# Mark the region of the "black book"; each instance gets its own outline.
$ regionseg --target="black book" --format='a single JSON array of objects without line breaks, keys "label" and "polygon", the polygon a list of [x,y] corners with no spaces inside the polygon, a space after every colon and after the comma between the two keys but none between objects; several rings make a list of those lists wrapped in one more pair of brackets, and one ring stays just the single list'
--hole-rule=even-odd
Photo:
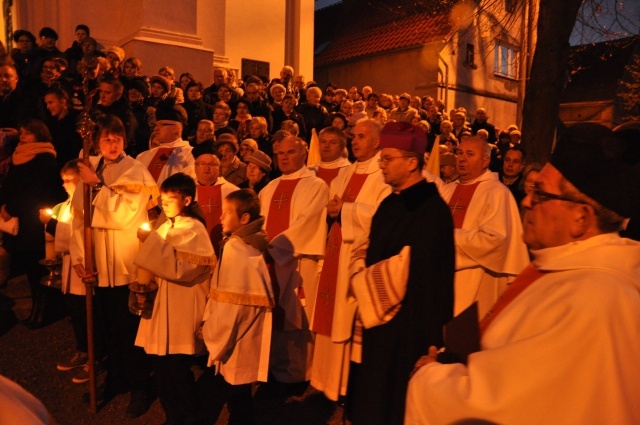
[{"label": "black book", "polygon": [[474,303],[447,323],[444,327],[444,333],[445,351],[438,354],[438,362],[443,363],[460,363],[467,364],[467,359],[469,355],[480,350],[480,337],[479,322],[477,302]]}]

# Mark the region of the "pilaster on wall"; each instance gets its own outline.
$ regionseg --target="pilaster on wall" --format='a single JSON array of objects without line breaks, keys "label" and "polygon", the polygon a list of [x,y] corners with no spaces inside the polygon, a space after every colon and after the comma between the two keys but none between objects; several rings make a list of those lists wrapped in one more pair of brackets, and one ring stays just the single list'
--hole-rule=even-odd
[{"label": "pilaster on wall", "polygon": [[[16,28],[30,29],[35,35],[44,26],[50,26],[57,30],[60,37],[58,47],[63,51],[72,44],[76,25],[82,23],[88,25],[91,30],[91,36],[104,46],[118,45],[124,48],[127,56],[137,56],[143,63],[143,74],[148,75],[155,75],[160,67],[167,65],[172,66],[178,75],[183,72],[189,71],[208,86],[213,80],[212,73],[214,50],[219,48],[219,44],[207,42],[211,39],[205,25],[208,22],[215,26],[220,23],[214,18],[218,5],[226,0],[182,0],[178,3],[172,0],[112,0],[105,2],[98,0],[25,0],[16,2],[18,21]],[[201,34],[200,28],[206,28]]]},{"label": "pilaster on wall", "polygon": [[313,57],[314,35],[314,2],[310,0],[286,0],[285,33],[285,64],[293,66],[296,74],[304,75],[307,80],[313,80]]},{"label": "pilaster on wall", "polygon": [[202,81],[207,81],[211,79],[212,75],[211,69],[213,65],[213,49],[204,47],[203,39],[198,33],[198,0],[183,0],[178,4],[171,0],[132,0],[141,6],[141,15],[138,19],[135,31],[127,36],[119,39],[116,44],[123,47],[128,56],[135,56],[143,58],[144,73],[148,75],[156,74],[160,67],[168,65],[175,69],[177,78],[182,72],[189,72]]},{"label": "pilaster on wall", "polygon": [[243,58],[270,63],[270,77],[276,77],[282,66],[288,63],[295,67],[296,74],[302,74],[308,79],[313,79],[313,64],[314,0],[182,0],[178,2],[171,0],[14,0],[16,20],[14,29],[27,29],[36,34],[44,26],[54,27],[59,35],[58,47],[63,51],[73,43],[76,24],[86,24],[91,28],[91,36],[105,47],[116,45],[124,48],[127,56],[136,55],[143,63],[143,74],[154,75],[162,65],[171,65],[178,74],[189,71],[206,86],[213,82],[213,67],[218,66],[240,69]]},{"label": "pilaster on wall", "polygon": [[212,80],[212,72],[214,53],[212,49],[205,48],[201,39],[194,35],[186,34],[155,28],[145,27],[117,42],[125,51],[128,57],[135,56],[143,59],[144,75],[154,75],[163,66],[171,66],[176,71],[176,79],[182,72],[190,72],[199,80],[205,83]]}]

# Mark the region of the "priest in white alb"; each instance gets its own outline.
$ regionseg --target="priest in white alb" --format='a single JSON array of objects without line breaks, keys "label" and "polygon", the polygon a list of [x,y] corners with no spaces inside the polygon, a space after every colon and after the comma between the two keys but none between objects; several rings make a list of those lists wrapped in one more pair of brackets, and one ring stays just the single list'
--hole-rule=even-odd
[{"label": "priest in white alb", "polygon": [[326,127],[318,133],[318,139],[320,161],[308,167],[316,173],[316,175],[329,185],[338,175],[339,171],[351,165],[346,156],[346,149],[347,141],[343,131],[336,127]]},{"label": "priest in white alb", "polygon": [[176,173],[181,172],[195,178],[194,160],[191,147],[188,141],[182,140],[181,134],[187,122],[187,114],[183,107],[176,104],[171,97],[158,103],[156,111],[156,123],[153,134],[154,141],[160,145],[141,153],[136,157],[149,171],[156,181],[158,186],[168,177]]},{"label": "priest in white alb", "polygon": [[376,120],[366,119],[358,122],[353,129],[354,137],[352,144],[353,152],[357,161],[348,167],[342,169],[331,185],[330,192],[331,199],[327,207],[330,227],[311,327],[316,334],[316,341],[312,371],[311,385],[318,390],[323,391],[328,398],[335,401],[346,394],[351,356],[351,340],[357,304],[353,297],[348,297],[349,287],[349,267],[354,241],[368,238],[372,218],[382,200],[391,193],[391,187],[386,184],[378,163],[379,153],[379,138],[381,126]]},{"label": "priest in white alb", "polygon": [[299,383],[309,380],[313,348],[313,337],[308,325],[312,316],[319,275],[318,261],[324,256],[327,231],[326,206],[329,200],[329,187],[304,165],[307,154],[306,142],[290,135],[279,143],[276,153],[279,167],[283,175],[269,183],[259,194],[262,212],[266,220],[265,228],[269,239],[268,253],[272,259],[271,263],[272,281],[278,304],[274,310],[274,328],[272,339],[270,370],[275,379],[282,383]]},{"label": "priest in white alb", "polygon": [[478,300],[479,315],[483,316],[506,288],[508,283],[529,263],[528,252],[521,238],[522,232],[519,210],[508,188],[501,183],[497,174],[489,171],[490,153],[490,146],[478,137],[463,140],[457,151],[456,163],[460,179],[439,188],[442,197],[448,204],[453,216],[456,254],[456,262],[454,315],[458,314],[474,302]]},{"label": "priest in white alb", "polygon": [[229,182],[223,177],[220,176],[220,160],[216,155],[213,147],[197,149],[197,156],[195,159],[196,181],[197,194],[196,199],[203,213],[206,220],[206,228],[215,251],[218,256],[220,255],[220,243],[223,237],[222,232],[221,218],[222,210],[222,201],[230,193],[240,189],[237,186]]},{"label": "priest in white alb", "polygon": [[526,425],[549,424],[605,424],[628,425],[640,423],[640,338],[640,243],[620,237],[618,233],[624,219],[640,210],[638,186],[622,187],[620,181],[638,181],[638,171],[628,163],[636,154],[627,148],[638,140],[638,130],[628,145],[603,125],[591,123],[580,123],[568,128],[559,138],[552,156],[536,178],[534,189],[521,203],[524,210],[524,240],[531,251],[533,261],[511,284],[480,324],[482,350],[469,355],[467,363],[442,364],[437,361],[436,347],[418,361],[407,392],[405,424],[493,423]]}]

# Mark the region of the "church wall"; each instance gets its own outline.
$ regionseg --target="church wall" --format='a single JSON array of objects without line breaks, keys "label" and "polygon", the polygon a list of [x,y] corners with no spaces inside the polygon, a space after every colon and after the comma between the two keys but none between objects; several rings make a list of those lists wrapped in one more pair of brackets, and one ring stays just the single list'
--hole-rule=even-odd
[{"label": "church wall", "polygon": [[299,30],[294,35],[298,43],[297,50],[297,59],[295,65],[296,74],[300,74],[305,76],[307,81],[314,79],[314,15],[315,13],[314,2],[310,0],[296,0],[299,4],[299,13],[296,17],[296,22]]},{"label": "church wall", "polygon": [[36,35],[43,26],[52,26],[59,34],[58,48],[63,51],[73,43],[76,24],[83,23],[91,27],[91,35],[106,47],[115,44],[124,48],[128,56],[135,55],[143,61],[143,73],[152,76],[163,65],[172,65],[177,75],[188,70],[206,85],[213,83],[213,65],[240,69],[242,57],[269,62],[271,78],[277,76],[285,61],[285,44],[286,8],[288,2],[294,2],[298,12],[289,23],[298,27],[289,34],[297,39],[288,41],[297,51],[298,68],[310,78],[312,74],[313,60],[313,0],[182,0],[178,2],[171,0],[112,0],[108,2],[100,0],[23,0],[14,3],[17,24],[14,28],[26,28]]},{"label": "church wall", "polygon": [[243,58],[266,62],[270,62],[270,77],[276,77],[284,64],[285,21],[286,1],[265,1],[253,0],[251,1],[227,1],[226,18],[227,24],[225,33],[226,45],[225,55],[228,59],[228,66],[237,69],[241,69],[241,62]]}]

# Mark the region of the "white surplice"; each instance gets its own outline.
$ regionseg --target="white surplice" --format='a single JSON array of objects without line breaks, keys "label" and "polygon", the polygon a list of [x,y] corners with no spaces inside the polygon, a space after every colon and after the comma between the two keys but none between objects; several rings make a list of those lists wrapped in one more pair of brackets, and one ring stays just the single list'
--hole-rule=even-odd
[{"label": "white surplice", "polygon": [[[72,259],[70,253],[70,244],[72,235],[73,223],[73,211],[71,207],[71,198],[58,205],[54,210],[57,222],[55,232],[55,251],[62,254],[62,269],[61,273],[62,285],[61,289],[63,293],[67,293],[82,296],[86,295],[86,286],[72,269]],[[80,184],[78,190],[82,190]]]},{"label": "white surplice", "polygon": [[[218,177],[217,181],[211,186],[216,186],[221,185],[221,197],[223,201],[227,195],[235,191],[239,190],[239,187],[229,182],[222,177]],[[196,192],[196,200],[201,208],[205,208],[208,201],[198,199],[198,195]],[[196,185],[202,186],[197,180],[196,181]]]},{"label": "white surplice", "polygon": [[[271,201],[280,180],[301,179],[295,187],[291,201],[289,225],[288,229],[271,238],[268,251],[275,262],[275,270],[280,290],[278,304],[284,309],[285,319],[285,331],[274,330],[272,337],[271,371],[279,382],[301,382],[310,378],[310,373],[313,345],[313,338],[309,330],[309,321],[312,316],[319,275],[318,261],[324,254],[327,234],[326,213],[326,206],[329,200],[329,187],[304,165],[300,170],[272,181],[260,191],[261,212],[268,224]],[[299,287],[304,287],[303,291],[306,298],[304,307],[299,297]]]},{"label": "white surplice", "polygon": [[[137,233],[139,226],[148,220],[147,209],[155,204],[158,194],[158,189],[154,180],[143,164],[128,156],[124,156],[119,162],[106,165],[102,175],[105,184],[96,195],[93,201],[92,232],[95,263],[98,274],[98,286],[103,287],[126,285],[135,280],[135,267],[133,262],[139,248]],[[72,236],[70,243],[70,251],[73,265],[78,264],[84,265],[83,224],[83,190],[78,189],[74,193],[72,204],[74,214]],[[90,157],[91,164],[95,170],[101,157]]]},{"label": "white surplice", "polygon": [[222,251],[222,256],[213,273],[211,284],[211,292],[204,315],[203,337],[209,353],[209,366],[214,365],[227,382],[233,385],[239,385],[259,381],[266,382],[268,377],[270,348],[272,325],[272,309],[275,303],[269,275],[262,252],[244,242],[240,237],[232,235],[226,242]]},{"label": "white surplice", "polygon": [[330,196],[343,196],[346,187],[354,173],[368,175],[354,202],[344,202],[340,213],[342,240],[340,251],[331,337],[317,333],[315,345],[311,379],[311,385],[320,390],[331,400],[337,400],[339,396],[346,394],[350,360],[352,330],[357,307],[356,299],[348,296],[349,288],[349,265],[354,242],[368,237],[372,218],[382,200],[391,193],[391,187],[384,182],[384,178],[378,164],[379,153],[368,161],[355,163],[342,169],[331,185]]},{"label": "white surplice", "polygon": [[175,354],[197,354],[204,348],[201,340],[195,338],[195,334],[202,321],[209,289],[211,273],[216,261],[215,254],[205,227],[200,221],[190,217],[177,216],[174,221],[167,220],[155,231],[150,234],[142,246],[135,260],[135,264],[153,272],[156,277],[158,290],[154,303],[151,319],[141,318],[135,345],[143,347],[148,354],[162,355]]},{"label": "white surplice", "polygon": [[[527,248],[522,239],[522,228],[519,210],[508,188],[500,182],[497,174],[487,171],[477,179],[480,183],[474,193],[465,216],[462,228],[454,230],[456,259],[454,315],[457,315],[477,300],[480,318],[489,310],[507,286],[529,263]],[[440,186],[439,191],[447,204],[461,181],[457,181]]]},{"label": "white surplice", "polygon": [[328,162],[323,161],[319,161],[307,168],[312,171],[317,175],[320,169],[339,169],[341,170],[347,167],[351,164],[347,158],[341,157],[336,160]]},{"label": "white surplice", "polygon": [[605,424],[628,425],[640,423],[640,338],[640,244],[611,233],[593,237],[587,240],[532,252],[536,269],[546,273],[522,292],[499,313],[488,327],[482,339],[482,351],[470,355],[468,365],[431,363],[419,369],[409,383],[405,424],[446,424],[471,419],[482,419],[495,423],[515,425],[560,424]]},{"label": "white surplice", "polygon": [[168,177],[179,172],[181,172],[191,177],[196,180],[195,167],[195,160],[192,154],[192,148],[188,142],[179,138],[172,142],[162,144],[159,146],[141,153],[135,158],[148,168],[151,162],[160,148],[175,148],[168,159],[159,175],[157,182],[159,188],[163,181]]}]

